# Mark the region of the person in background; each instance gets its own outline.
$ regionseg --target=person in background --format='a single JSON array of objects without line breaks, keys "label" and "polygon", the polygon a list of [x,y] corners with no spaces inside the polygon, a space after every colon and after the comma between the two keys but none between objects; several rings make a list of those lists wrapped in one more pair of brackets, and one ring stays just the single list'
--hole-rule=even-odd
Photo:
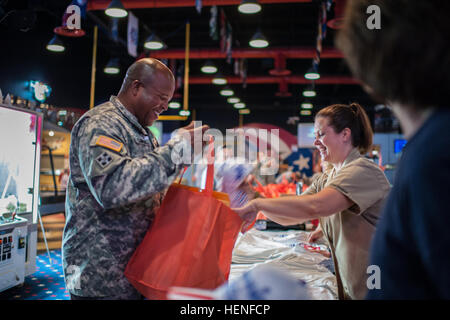
[{"label": "person in background", "polygon": [[65,168],[61,173],[58,178],[59,185],[59,189],[65,191],[67,187],[67,185],[69,178],[70,173],[69,168]]},{"label": "person in background", "polygon": [[243,207],[232,209],[246,221],[243,230],[254,221],[258,212],[262,211],[267,218],[282,225],[291,225],[319,218],[321,228],[315,232],[316,239],[325,236],[331,250],[335,267],[339,299],[363,299],[367,291],[366,285],[369,248],[384,201],[390,189],[390,185],[384,174],[376,164],[362,156],[372,144],[372,129],[366,113],[359,104],[353,103],[349,105],[338,104],[329,106],[319,111],[315,117],[315,145],[320,152],[322,160],[332,165],[330,170],[325,171],[301,196],[291,196],[269,199],[256,198]]},{"label": "person in background", "polygon": [[204,126],[194,129],[193,123],[183,128],[185,133],[176,135],[161,148],[149,128],[160,113],[166,111],[175,89],[174,76],[164,64],[155,59],[145,58],[135,62],[128,69],[118,96],[112,96],[110,101],[97,106],[83,115],[75,125],[71,134],[70,159],[70,176],[67,189],[66,202],[66,223],[63,234],[62,251],[63,267],[66,285],[73,300],[86,299],[142,299],[141,295],[125,278],[124,271],[129,260],[149,228],[165,194],[167,188],[180,171],[182,166],[183,152],[188,149],[187,144],[193,145],[194,132],[201,131],[201,136],[208,126]]},{"label": "person in background", "polygon": [[[406,0],[361,0],[348,2],[343,26],[338,36],[337,41],[354,75],[362,81],[366,90],[373,96],[390,107],[399,121],[407,142],[397,166],[394,183],[376,232],[371,250],[370,264],[378,268],[378,274],[373,274],[375,279],[367,295],[367,299],[450,299],[450,231],[450,215],[448,201],[450,197],[450,96],[450,25],[448,21],[450,1]],[[380,29],[367,29],[368,15],[366,11],[369,6],[377,6],[379,15]]]}]

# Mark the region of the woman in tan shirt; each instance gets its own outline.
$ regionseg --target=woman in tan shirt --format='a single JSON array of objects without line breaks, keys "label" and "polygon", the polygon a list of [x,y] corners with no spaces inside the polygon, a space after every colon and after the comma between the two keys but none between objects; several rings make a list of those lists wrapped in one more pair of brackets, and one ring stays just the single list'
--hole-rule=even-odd
[{"label": "woman in tan shirt", "polygon": [[320,152],[322,160],[332,165],[300,196],[289,196],[273,199],[256,198],[243,207],[234,209],[246,222],[245,228],[255,220],[257,212],[262,211],[269,219],[283,225],[291,225],[318,218],[320,219],[320,227],[309,237],[314,241],[324,235],[327,239],[333,256],[338,286],[339,299],[363,299],[367,291],[367,279],[368,255],[371,242],[384,200],[390,189],[389,183],[381,169],[374,163],[362,156],[372,144],[372,131],[368,117],[364,110],[359,104],[354,103],[350,105],[335,104],[322,109],[315,117],[315,146]]}]

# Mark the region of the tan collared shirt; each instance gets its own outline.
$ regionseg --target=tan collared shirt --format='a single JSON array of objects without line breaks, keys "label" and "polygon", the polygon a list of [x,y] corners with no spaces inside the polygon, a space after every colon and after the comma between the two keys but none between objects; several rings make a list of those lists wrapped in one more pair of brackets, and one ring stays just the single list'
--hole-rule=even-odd
[{"label": "tan collared shirt", "polygon": [[334,262],[338,286],[338,294],[340,299],[363,299],[367,291],[367,270],[370,245],[384,201],[390,190],[390,184],[382,171],[375,163],[361,156],[356,148],[350,152],[339,171],[333,168],[323,173],[302,195],[313,194],[319,192],[328,186],[342,193],[354,203],[350,208],[320,219],[320,224],[331,249]]}]

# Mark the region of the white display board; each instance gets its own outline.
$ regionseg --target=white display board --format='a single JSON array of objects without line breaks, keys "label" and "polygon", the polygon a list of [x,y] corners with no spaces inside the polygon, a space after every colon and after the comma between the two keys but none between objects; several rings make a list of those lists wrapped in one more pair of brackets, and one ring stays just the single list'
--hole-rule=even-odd
[{"label": "white display board", "polygon": [[15,213],[28,220],[27,231],[26,275],[34,273],[36,266],[35,262],[36,256],[37,228],[39,197],[39,179],[40,167],[41,139],[43,120],[42,114],[34,112],[30,110],[3,105],[0,105],[0,205],[0,214],[11,212],[11,208],[17,209]]},{"label": "white display board", "polygon": [[299,148],[309,148],[314,147],[314,142],[315,138],[314,131],[314,123],[299,123],[298,126],[298,144]]}]

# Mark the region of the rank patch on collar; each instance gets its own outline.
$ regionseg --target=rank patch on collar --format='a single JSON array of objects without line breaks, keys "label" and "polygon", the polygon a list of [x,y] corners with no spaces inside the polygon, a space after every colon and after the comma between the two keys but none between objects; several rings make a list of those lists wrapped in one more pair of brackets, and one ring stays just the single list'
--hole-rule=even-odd
[{"label": "rank patch on collar", "polygon": [[98,164],[103,168],[104,168],[109,164],[110,164],[113,159],[112,158],[107,152],[103,152],[102,154],[95,159]]},{"label": "rank patch on collar", "polygon": [[99,136],[95,144],[112,150],[118,152],[122,149],[123,145],[124,144],[120,142],[111,138],[102,135],[100,136]]}]

